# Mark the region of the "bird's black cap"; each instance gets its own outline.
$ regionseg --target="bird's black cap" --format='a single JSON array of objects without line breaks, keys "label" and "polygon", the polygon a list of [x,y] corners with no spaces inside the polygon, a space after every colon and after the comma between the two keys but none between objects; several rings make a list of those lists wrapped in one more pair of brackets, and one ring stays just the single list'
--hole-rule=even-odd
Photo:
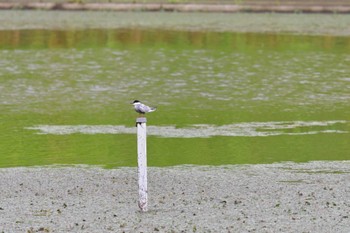
[{"label": "bird's black cap", "polygon": [[134,100],[133,103],[137,103],[141,101],[138,100]]}]

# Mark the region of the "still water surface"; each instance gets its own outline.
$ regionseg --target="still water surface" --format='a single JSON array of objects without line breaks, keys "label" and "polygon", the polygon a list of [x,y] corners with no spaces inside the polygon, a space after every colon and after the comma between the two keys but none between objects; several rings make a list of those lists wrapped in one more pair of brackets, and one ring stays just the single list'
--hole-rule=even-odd
[{"label": "still water surface", "polygon": [[182,164],[202,164],[207,165],[257,163],[269,163],[283,161],[338,160],[350,160],[350,37],[320,36],[306,36],[275,34],[197,31],[150,30],[133,28],[113,30],[6,30],[0,31],[0,93],[1,111],[0,115],[1,167],[57,164],[96,164],[111,167],[136,165],[136,135],[135,120],[137,116],[129,102],[137,98],[159,109],[148,116],[148,160],[150,166],[164,166]]}]

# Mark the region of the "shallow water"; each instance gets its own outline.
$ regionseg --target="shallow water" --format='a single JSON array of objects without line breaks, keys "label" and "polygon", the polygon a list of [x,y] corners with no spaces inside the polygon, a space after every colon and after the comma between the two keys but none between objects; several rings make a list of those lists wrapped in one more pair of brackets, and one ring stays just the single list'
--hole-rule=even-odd
[{"label": "shallow water", "polygon": [[350,160],[350,37],[324,36],[306,36],[275,34],[166,30],[134,28],[130,29],[45,30],[0,30],[0,99],[1,107],[0,167],[57,164],[101,164],[108,167],[136,165],[136,135],[135,120],[137,116],[129,103],[134,99],[139,99],[151,105],[157,105],[158,110],[148,115],[148,160],[150,166],[162,166],[182,164],[201,164],[206,165],[256,163],[270,163],[279,161]]}]

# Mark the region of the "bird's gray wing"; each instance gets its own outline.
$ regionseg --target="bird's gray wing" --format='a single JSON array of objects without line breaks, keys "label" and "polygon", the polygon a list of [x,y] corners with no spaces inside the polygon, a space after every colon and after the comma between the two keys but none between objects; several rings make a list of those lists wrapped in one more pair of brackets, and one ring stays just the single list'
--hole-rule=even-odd
[{"label": "bird's gray wing", "polygon": [[141,109],[139,110],[146,113],[150,111],[152,109],[148,106],[143,104],[141,104],[139,109]]}]

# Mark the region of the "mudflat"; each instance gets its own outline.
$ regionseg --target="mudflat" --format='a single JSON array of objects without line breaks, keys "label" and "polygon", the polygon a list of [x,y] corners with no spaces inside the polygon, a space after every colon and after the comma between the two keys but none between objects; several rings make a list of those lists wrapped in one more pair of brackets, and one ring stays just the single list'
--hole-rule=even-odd
[{"label": "mudflat", "polygon": [[17,168],[0,168],[0,232],[7,232],[326,232],[350,232],[350,161],[330,162],[319,162],[304,163],[278,163],[266,165],[189,166],[182,166],[158,168],[152,167],[148,170],[149,186],[149,212],[141,213],[138,208],[137,168],[104,169],[99,167],[77,166],[60,166]]}]

